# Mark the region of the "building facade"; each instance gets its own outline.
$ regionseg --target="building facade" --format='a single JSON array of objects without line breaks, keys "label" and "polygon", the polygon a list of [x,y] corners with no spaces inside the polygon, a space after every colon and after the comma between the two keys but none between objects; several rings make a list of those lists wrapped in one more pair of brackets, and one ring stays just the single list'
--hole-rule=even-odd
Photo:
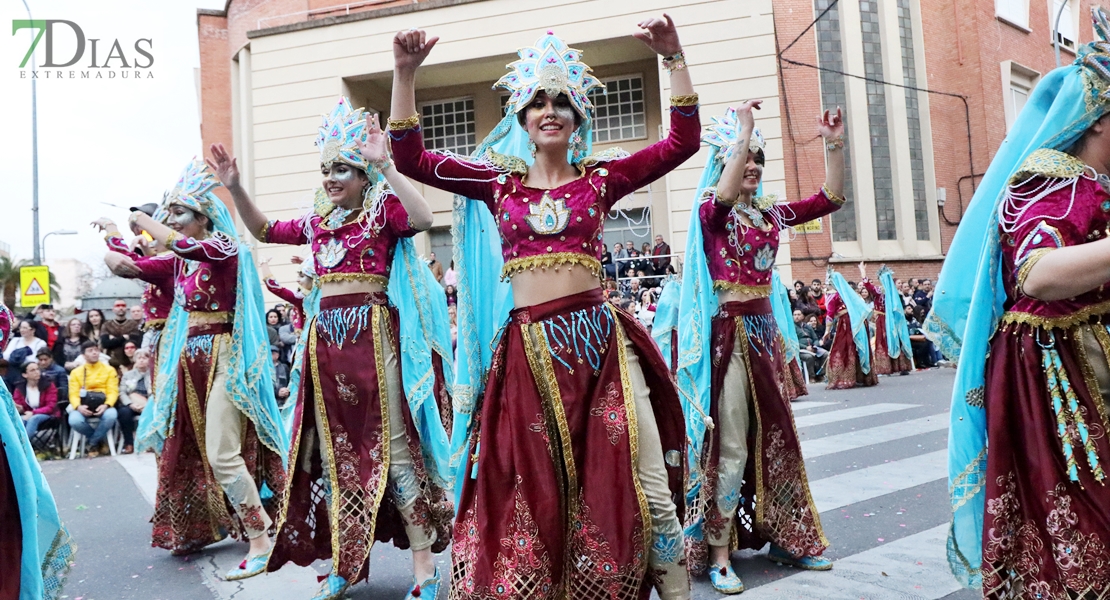
[{"label": "building facade", "polygon": [[[593,98],[597,111],[595,151],[617,146],[633,152],[658,140],[665,131],[669,91],[657,57],[630,35],[643,17],[668,11],[678,26],[695,86],[701,98],[703,122],[750,97],[766,100],[756,119],[768,143],[764,190],[791,201],[815,193],[824,179],[824,150],[813,123],[820,109],[843,106],[847,123],[848,203],[840,212],[785,234],[778,264],[787,279],[821,277],[829,263],[849,274],[860,260],[889,263],[901,276],[934,277],[976,184],[1036,81],[1056,64],[1049,14],[1061,9],[1061,63],[1072,62],[1076,45],[1092,40],[1089,6],[1110,0],[582,0],[560,4],[530,0],[427,0],[343,2],[336,0],[229,0],[224,11],[199,10],[201,130],[204,147],[219,141],[234,148],[249,192],[271,218],[291,218],[307,209],[320,179],[314,138],[321,118],[342,95],[387,119],[392,72],[392,36],[415,26],[442,38],[417,76],[417,99],[428,146],[463,153],[471,152],[500,118],[505,95],[491,87],[522,48],[550,29],[579,50],[608,89]],[[605,242],[646,241],[660,233],[678,253],[683,251],[693,197],[706,154],[704,150],[667,177],[622,200],[606,227]],[[417,239],[418,248],[450,262],[450,195],[431,188],[423,189],[435,212],[435,227]],[[292,247],[262,247],[280,279],[293,280]]]}]

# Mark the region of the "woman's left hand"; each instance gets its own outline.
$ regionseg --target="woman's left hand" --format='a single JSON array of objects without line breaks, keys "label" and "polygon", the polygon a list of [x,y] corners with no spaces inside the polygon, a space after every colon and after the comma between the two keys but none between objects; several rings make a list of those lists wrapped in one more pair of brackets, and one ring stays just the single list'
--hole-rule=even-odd
[{"label": "woman's left hand", "polygon": [[673,56],[682,50],[681,44],[678,37],[676,28],[670,16],[664,13],[662,18],[655,17],[642,21],[638,24],[642,31],[637,32],[632,35],[645,43],[651,50],[662,56]]},{"label": "woman's left hand", "polygon": [[834,139],[843,136],[844,132],[844,125],[841,107],[837,107],[835,114],[827,110],[818,117],[818,131],[820,136],[826,140]]},{"label": "woman's left hand", "polygon": [[367,134],[366,141],[356,140],[360,154],[372,165],[380,170],[389,160],[389,149],[387,136],[380,126],[378,114],[369,114],[366,118],[366,126]]}]

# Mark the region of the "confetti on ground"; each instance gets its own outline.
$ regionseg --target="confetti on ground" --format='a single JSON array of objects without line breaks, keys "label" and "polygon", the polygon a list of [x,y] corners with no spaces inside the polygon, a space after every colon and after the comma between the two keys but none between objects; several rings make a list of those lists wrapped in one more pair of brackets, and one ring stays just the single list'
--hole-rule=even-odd
[{"label": "confetti on ground", "polygon": [[74,509],[80,511],[87,510],[87,506],[82,504],[80,505],[76,505],[78,506]]}]

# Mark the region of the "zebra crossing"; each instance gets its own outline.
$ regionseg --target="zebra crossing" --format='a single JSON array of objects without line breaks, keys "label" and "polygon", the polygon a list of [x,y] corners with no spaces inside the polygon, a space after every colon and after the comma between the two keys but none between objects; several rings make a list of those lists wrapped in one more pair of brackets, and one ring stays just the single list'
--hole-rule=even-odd
[{"label": "zebra crossing", "polygon": [[[978,598],[978,591],[962,589],[948,571],[945,547],[949,516],[947,493],[947,444],[948,408],[954,371],[946,369],[915,373],[906,377],[883,377],[877,387],[844,391],[825,391],[822,386],[810,385],[810,395],[792,404],[814,501],[831,544],[826,556],[835,561],[832,572],[809,572],[770,563],[760,552],[745,551],[734,554],[732,563],[748,588],[741,598],[848,600]],[[694,582],[694,599],[720,598],[703,576]]]}]

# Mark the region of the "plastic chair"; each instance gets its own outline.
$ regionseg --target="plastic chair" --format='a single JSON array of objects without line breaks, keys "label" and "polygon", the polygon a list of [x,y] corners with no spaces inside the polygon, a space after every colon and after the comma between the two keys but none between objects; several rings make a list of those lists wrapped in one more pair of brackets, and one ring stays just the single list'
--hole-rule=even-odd
[{"label": "plastic chair", "polygon": [[[87,437],[70,427],[69,450],[68,460],[74,460],[78,452],[78,446],[81,446],[79,451],[83,456],[86,451]],[[118,453],[117,449],[116,432],[119,427],[118,422],[108,432],[106,438],[107,443],[111,456],[115,457]],[[89,419],[89,425],[95,427],[99,422],[99,418],[94,417]]]}]

